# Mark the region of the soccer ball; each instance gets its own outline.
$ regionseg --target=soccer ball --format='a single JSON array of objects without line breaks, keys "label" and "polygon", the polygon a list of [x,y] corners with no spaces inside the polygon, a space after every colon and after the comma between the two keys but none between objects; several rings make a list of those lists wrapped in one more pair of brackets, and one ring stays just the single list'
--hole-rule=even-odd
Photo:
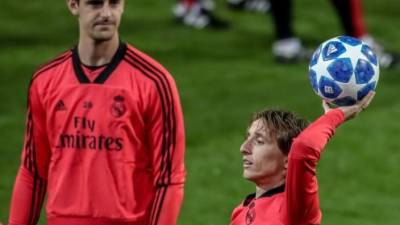
[{"label": "soccer ball", "polygon": [[312,56],[309,66],[309,77],[312,87],[316,94],[330,103],[340,106],[347,106],[355,104],[359,101],[371,91],[376,89],[379,77],[379,71],[378,58],[369,46],[360,40],[346,36],[340,36],[328,40],[321,44]]}]

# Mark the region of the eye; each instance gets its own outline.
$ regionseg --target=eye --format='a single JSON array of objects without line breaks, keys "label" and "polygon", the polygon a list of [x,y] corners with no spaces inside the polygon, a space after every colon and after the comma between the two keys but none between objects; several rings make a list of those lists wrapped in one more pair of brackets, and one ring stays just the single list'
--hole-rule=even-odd
[{"label": "eye", "polygon": [[105,2],[101,0],[90,0],[86,2],[87,5],[96,6],[100,6]]},{"label": "eye", "polygon": [[256,141],[257,144],[263,144],[266,142],[261,138],[257,138]]},{"label": "eye", "polygon": [[121,1],[122,0],[110,0],[110,4],[115,5],[119,4]]}]

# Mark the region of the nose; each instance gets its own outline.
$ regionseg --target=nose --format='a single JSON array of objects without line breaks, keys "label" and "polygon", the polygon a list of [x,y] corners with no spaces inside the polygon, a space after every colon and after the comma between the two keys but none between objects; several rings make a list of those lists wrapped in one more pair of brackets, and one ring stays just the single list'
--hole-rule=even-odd
[{"label": "nose", "polygon": [[241,146],[240,148],[240,152],[242,155],[246,155],[251,153],[252,143],[251,145],[251,140],[245,140]]},{"label": "nose", "polygon": [[111,10],[110,5],[107,0],[103,5],[101,12],[101,16],[104,18],[109,18],[111,15]]}]

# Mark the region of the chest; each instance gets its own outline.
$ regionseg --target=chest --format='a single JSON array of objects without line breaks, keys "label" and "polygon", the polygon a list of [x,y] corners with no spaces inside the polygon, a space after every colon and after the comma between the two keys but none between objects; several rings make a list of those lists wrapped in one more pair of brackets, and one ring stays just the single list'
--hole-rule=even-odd
[{"label": "chest", "polygon": [[77,85],[59,88],[55,91],[45,96],[45,107],[47,122],[50,131],[55,132],[67,129],[74,129],[83,132],[105,132],[105,129],[111,129],[120,123],[138,123],[143,122],[141,116],[141,107],[138,95],[129,90],[92,85],[82,86]]},{"label": "chest", "polygon": [[[52,155],[54,159],[61,158],[65,154],[83,154],[80,152],[107,152],[118,155],[117,153],[123,151],[128,153],[135,152],[136,155],[123,156],[131,161],[138,158],[137,154],[141,153],[145,154],[145,143],[143,143],[146,129],[146,116],[144,112],[141,97],[139,91],[122,87],[92,84],[78,85],[72,85],[60,86],[43,95],[43,99],[46,116],[46,127],[49,143],[52,150]],[[139,151],[128,151],[132,146]]]},{"label": "chest", "polygon": [[283,225],[283,202],[281,198],[277,197],[269,198],[258,200],[254,200],[245,206],[241,205],[240,207],[236,208],[232,215],[231,225]]}]

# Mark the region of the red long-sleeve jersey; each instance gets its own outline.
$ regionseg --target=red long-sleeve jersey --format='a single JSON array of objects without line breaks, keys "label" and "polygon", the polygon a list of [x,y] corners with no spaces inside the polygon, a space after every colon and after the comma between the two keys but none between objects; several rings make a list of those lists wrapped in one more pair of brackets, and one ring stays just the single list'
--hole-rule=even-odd
[{"label": "red long-sleeve jersey", "polygon": [[27,125],[20,169],[16,179],[11,205],[9,225],[29,225],[37,223],[44,197],[47,193],[46,212],[48,225],[126,225],[172,225],[176,223],[183,197],[183,187],[185,179],[184,156],[184,129],[182,112],[178,93],[173,79],[163,67],[148,56],[131,46],[121,43],[111,62],[102,68],[92,71],[82,65],[76,48],[65,53],[40,69],[34,74],[29,90],[28,102]]},{"label": "red long-sleeve jersey", "polygon": [[322,116],[317,120],[308,126],[298,137],[294,139],[289,155],[286,181],[284,186],[278,187],[265,193],[259,198],[255,199],[255,194],[250,195],[237,207],[234,210],[231,217],[231,225],[316,225],[321,223],[322,216],[319,204],[317,179],[316,174],[316,167],[323,149],[335,130],[344,120],[344,113],[339,109],[335,109]]}]

